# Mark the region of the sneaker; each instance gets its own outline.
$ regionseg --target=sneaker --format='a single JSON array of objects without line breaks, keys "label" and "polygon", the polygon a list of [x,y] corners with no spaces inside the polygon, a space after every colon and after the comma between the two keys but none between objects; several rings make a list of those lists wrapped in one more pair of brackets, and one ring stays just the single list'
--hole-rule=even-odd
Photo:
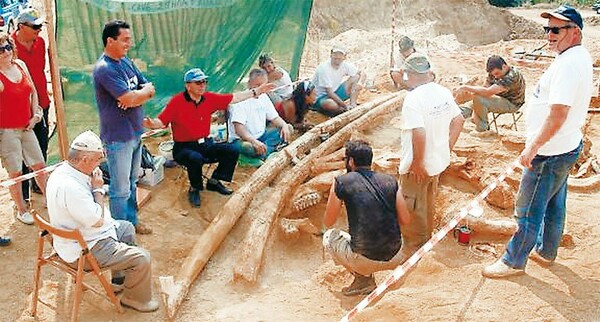
[{"label": "sneaker", "polygon": [[530,259],[536,262],[540,265],[546,267],[551,266],[554,262],[554,260],[550,260],[545,258],[535,250],[534,250],[530,253],[529,258]]},{"label": "sneaker", "polygon": [[144,234],[152,234],[152,229],[148,226],[145,225],[145,224],[138,222],[138,224],[134,225],[136,233],[139,234],[143,235]]},{"label": "sneaker", "polygon": [[16,218],[23,223],[28,225],[32,225],[34,224],[34,220],[33,217],[29,211],[25,211],[24,213],[17,213]]},{"label": "sneaker", "polygon": [[494,263],[485,267],[482,271],[482,276],[489,278],[500,278],[512,276],[521,275],[525,273],[524,269],[518,269],[512,268],[505,264],[501,258]]},{"label": "sneaker", "polygon": [[346,296],[367,295],[377,288],[377,286],[373,275],[368,276],[364,276],[357,274],[354,275],[354,280],[351,285],[342,289],[342,293]]},{"label": "sneaker", "polygon": [[11,238],[6,236],[0,236],[0,246],[7,246],[11,244]]},{"label": "sneaker", "polygon": [[192,206],[193,207],[198,208],[201,206],[201,202],[199,190],[194,188],[190,188],[188,192],[188,200]]},{"label": "sneaker", "polygon": [[120,300],[122,305],[131,308],[140,312],[153,312],[159,309],[159,305],[158,301],[153,300],[143,303],[137,301],[129,298],[125,296],[123,296]]}]

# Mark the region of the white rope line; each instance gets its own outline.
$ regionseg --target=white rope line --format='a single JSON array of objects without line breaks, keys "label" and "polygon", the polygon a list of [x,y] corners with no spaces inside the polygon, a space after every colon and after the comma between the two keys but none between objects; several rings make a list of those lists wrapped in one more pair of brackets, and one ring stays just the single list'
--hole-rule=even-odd
[{"label": "white rope line", "polygon": [[361,312],[374,300],[384,293],[387,288],[399,280],[403,276],[428,252],[452,230],[463,219],[469,214],[475,217],[481,216],[483,211],[478,204],[485,199],[489,193],[497,187],[499,183],[503,182],[507,176],[513,173],[515,168],[521,166],[516,158],[505,170],[505,172],[496,177],[493,182],[487,186],[473,199],[465,207],[461,208],[457,214],[444,226],[438,231],[419,249],[407,260],[403,264],[399,266],[374,290],[343,317],[340,320],[340,322],[347,322]]}]

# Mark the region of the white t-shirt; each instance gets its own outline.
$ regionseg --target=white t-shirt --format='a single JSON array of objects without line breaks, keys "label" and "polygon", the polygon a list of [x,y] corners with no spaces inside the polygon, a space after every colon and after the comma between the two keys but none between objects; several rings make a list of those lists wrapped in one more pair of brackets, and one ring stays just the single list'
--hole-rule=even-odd
[{"label": "white t-shirt", "polygon": [[272,121],[279,116],[270,99],[266,94],[262,94],[255,98],[251,98],[238,103],[232,104],[229,107],[228,132],[229,130],[229,142],[232,142],[236,139],[241,138],[235,133],[235,129],[233,122],[239,123],[245,126],[247,130],[253,137],[257,139],[263,135],[265,131],[267,121]]},{"label": "white t-shirt", "polygon": [[452,119],[461,113],[460,109],[456,103],[450,90],[434,82],[431,82],[420,86],[409,92],[405,97],[402,110],[402,158],[399,167],[399,174],[407,174],[413,159],[412,134],[412,130],[416,128],[425,128],[426,138],[424,158],[424,166],[430,176],[436,175],[440,173],[449,165],[450,159],[449,136],[449,130]]},{"label": "white t-shirt", "polygon": [[[91,177],[79,171],[67,164],[62,164],[50,176],[47,182],[46,191],[47,207],[51,224],[57,228],[70,230],[79,229],[90,249],[99,241],[110,237],[117,240],[116,229],[118,222],[112,219],[109,209],[105,207],[104,222],[101,227],[92,227],[101,218],[102,212],[101,206],[95,202],[92,192]],[[78,259],[82,249],[76,241],[54,236],[53,243],[54,248],[63,261],[71,263]]]},{"label": "white t-shirt", "polygon": [[542,128],[551,110],[550,106],[554,104],[560,104],[569,106],[567,118],[562,126],[553,137],[538,150],[538,154],[548,156],[562,154],[574,150],[579,144],[583,137],[581,129],[585,122],[592,92],[593,80],[593,68],[591,56],[583,46],[575,46],[558,55],[540,79],[528,103],[525,111],[527,131],[527,138],[526,145],[530,145]]},{"label": "white t-shirt", "polygon": [[282,68],[278,66],[277,65],[276,69],[283,74],[281,78],[277,80],[272,82],[276,87],[279,87],[285,85],[289,85],[279,89],[274,92],[279,98],[284,99],[291,97],[293,91],[293,87],[291,79],[288,72]]},{"label": "white t-shirt", "polygon": [[331,65],[331,60],[320,64],[316,70],[312,81],[317,91],[317,97],[321,97],[327,95],[327,88],[330,88],[334,91],[342,84],[345,76],[351,77],[356,75],[358,73],[358,69],[351,63],[343,61],[337,69]]}]

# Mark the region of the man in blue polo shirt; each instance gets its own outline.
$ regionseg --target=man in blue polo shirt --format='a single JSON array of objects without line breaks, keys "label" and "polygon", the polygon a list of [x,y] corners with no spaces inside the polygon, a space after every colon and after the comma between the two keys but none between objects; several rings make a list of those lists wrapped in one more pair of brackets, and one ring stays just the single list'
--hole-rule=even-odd
[{"label": "man in blue polo shirt", "polygon": [[110,210],[115,219],[126,220],[132,223],[139,234],[150,234],[152,230],[138,221],[137,213],[136,184],[141,163],[141,135],[143,131],[142,121],[144,114],[141,106],[155,95],[154,86],[149,82],[126,56],[131,44],[131,34],[130,27],[125,21],[114,20],[105,24],[102,36],[104,51],[94,67],[93,76],[97,105],[99,110],[101,139],[105,147],[111,181],[109,191]]}]

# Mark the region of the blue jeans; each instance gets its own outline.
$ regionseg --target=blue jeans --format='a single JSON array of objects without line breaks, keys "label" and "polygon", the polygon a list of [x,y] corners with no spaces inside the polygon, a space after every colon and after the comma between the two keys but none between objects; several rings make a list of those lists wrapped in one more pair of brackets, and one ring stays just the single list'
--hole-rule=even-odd
[{"label": "blue jeans", "polygon": [[276,150],[277,146],[283,142],[280,132],[279,128],[269,127],[271,128],[266,128],[265,132],[258,140],[266,145],[266,154],[262,155],[258,155],[250,143],[242,140],[238,139],[233,142],[232,143],[239,153],[252,158],[259,158],[265,160],[270,154]]},{"label": "blue jeans", "polygon": [[141,140],[139,137],[129,141],[105,143],[108,167],[111,180],[110,181],[109,192],[110,210],[113,218],[119,220],[125,220],[130,222],[134,225],[138,224],[137,211],[136,186],[141,165]]},{"label": "blue jeans", "polygon": [[521,269],[525,267],[529,253],[535,247],[537,252],[543,257],[549,260],[555,260],[565,224],[567,188],[567,179],[570,169],[576,161],[583,146],[582,142],[576,149],[563,154],[552,156],[545,156],[537,155],[532,162],[532,168],[524,170],[515,206],[515,214],[518,225],[518,230],[509,242],[503,257],[504,263],[513,268]]}]

